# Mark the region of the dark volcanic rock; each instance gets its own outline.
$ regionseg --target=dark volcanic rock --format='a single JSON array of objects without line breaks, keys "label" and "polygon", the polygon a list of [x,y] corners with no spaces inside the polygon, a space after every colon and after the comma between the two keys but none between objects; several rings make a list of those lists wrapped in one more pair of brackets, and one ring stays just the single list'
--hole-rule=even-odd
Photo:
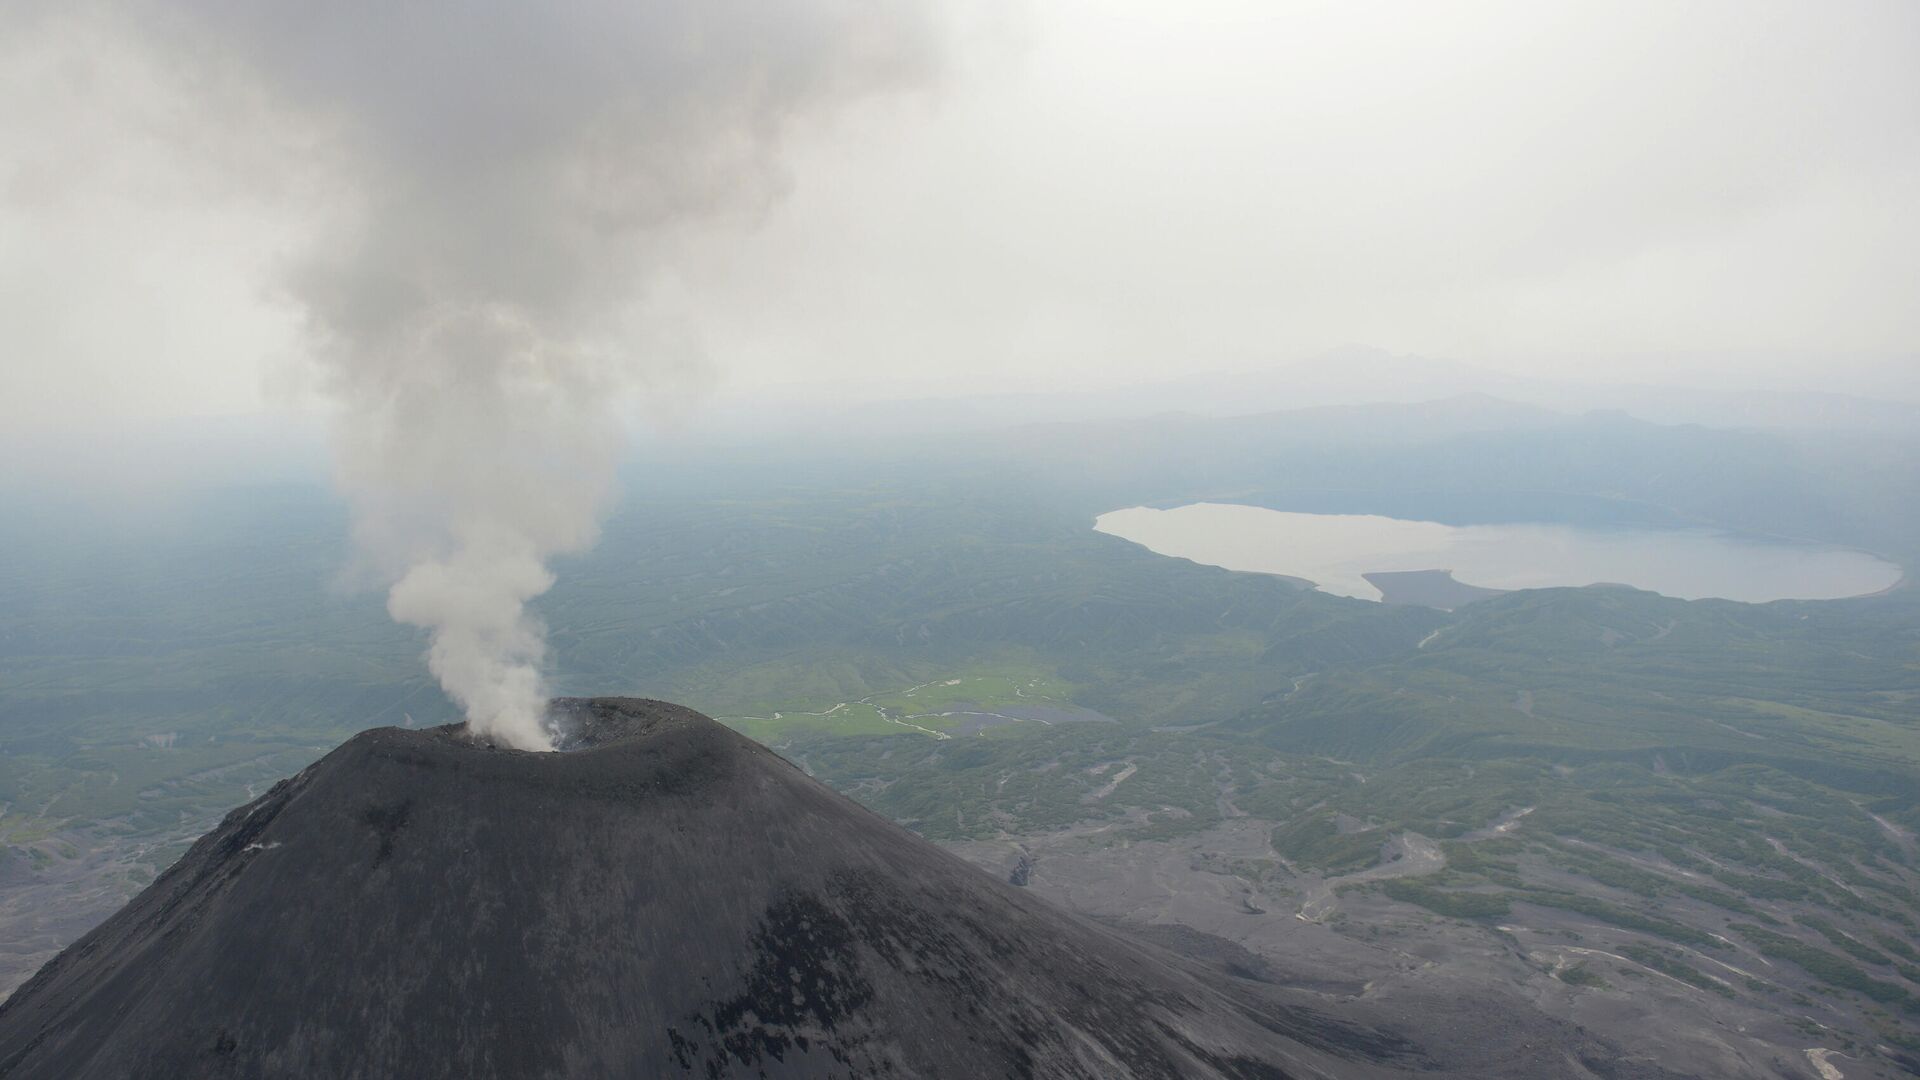
[{"label": "dark volcanic rock", "polygon": [[367,731],[228,818],[124,910],[59,955],[0,1009],[0,1077],[514,1077],[581,1076],[1209,1077],[1374,1076],[1420,1062],[1396,1039],[1227,986],[1185,961],[1076,918],[976,869],[825,788],[765,749],[690,711],[654,701],[561,701],[571,753],[535,754],[483,746],[456,729]]},{"label": "dark volcanic rock", "polygon": [[1034,862],[1030,856],[1023,852],[1018,858],[1007,879],[1010,885],[1025,887],[1030,883]]}]

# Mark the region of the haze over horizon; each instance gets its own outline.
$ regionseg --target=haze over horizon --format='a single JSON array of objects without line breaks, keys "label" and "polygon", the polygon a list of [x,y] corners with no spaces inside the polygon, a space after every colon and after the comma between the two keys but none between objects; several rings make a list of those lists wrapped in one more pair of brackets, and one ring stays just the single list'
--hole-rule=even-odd
[{"label": "haze over horizon", "polygon": [[[1153,4],[939,5],[927,8],[940,59],[937,79],[788,129],[772,187],[749,208],[671,236],[623,304],[621,341],[657,373],[634,414],[697,422],[705,405],[740,399],[884,398],[1121,388],[1209,372],[1285,372],[1349,341],[1526,378],[1839,392],[1920,401],[1920,317],[1908,295],[1920,271],[1920,68],[1910,62],[1920,11],[1897,3],[1824,9],[1792,4],[1371,6],[1217,3],[1177,13]],[[271,283],[353,181],[326,166],[324,127],[263,124],[243,94],[209,110],[206,87],[156,43],[141,3],[22,7],[6,15],[0,80],[19,107],[0,120],[0,350],[0,417],[13,432],[105,428],[177,417],[302,414],[316,399],[298,312]]]}]

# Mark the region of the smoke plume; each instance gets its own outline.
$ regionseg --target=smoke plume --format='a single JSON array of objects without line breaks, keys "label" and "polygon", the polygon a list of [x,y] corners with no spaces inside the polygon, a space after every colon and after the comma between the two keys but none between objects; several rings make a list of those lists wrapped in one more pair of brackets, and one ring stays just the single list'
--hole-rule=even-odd
[{"label": "smoke plume", "polygon": [[545,631],[526,606],[552,585],[551,558],[592,544],[622,438],[615,399],[653,370],[622,327],[649,276],[668,265],[685,232],[725,218],[750,218],[779,194],[781,140],[794,126],[860,97],[918,85],[931,76],[934,36],[927,14],[913,3],[846,0],[589,0],[536,4],[434,0],[322,3],[304,0],[210,2],[144,10],[148,35],[240,120],[305,132],[329,214],[312,245],[295,256],[284,286],[306,318],[326,391],[337,405],[337,465],[361,549],[388,584],[391,616],[429,631],[428,665],[478,733],[521,748],[543,748]]}]

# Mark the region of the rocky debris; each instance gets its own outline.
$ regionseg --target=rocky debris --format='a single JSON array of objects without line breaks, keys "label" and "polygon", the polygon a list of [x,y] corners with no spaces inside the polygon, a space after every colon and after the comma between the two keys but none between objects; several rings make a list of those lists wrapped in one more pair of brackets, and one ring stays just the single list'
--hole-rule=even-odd
[{"label": "rocky debris", "polygon": [[1017,858],[1014,866],[1008,877],[1008,882],[1013,885],[1023,887],[1028,885],[1036,862],[1027,853],[1021,853]]}]

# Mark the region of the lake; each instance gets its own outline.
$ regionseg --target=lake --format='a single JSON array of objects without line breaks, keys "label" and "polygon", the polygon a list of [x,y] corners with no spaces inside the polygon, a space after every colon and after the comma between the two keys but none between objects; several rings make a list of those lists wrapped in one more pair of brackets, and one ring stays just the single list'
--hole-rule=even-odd
[{"label": "lake", "polygon": [[1369,515],[1297,513],[1233,504],[1199,503],[1166,510],[1136,507],[1104,513],[1096,521],[1096,530],[1132,541],[1158,553],[1234,570],[1284,575],[1312,581],[1323,591],[1362,599],[1413,602],[1450,607],[1493,591],[1617,582],[1687,600],[1712,597],[1749,602],[1783,599],[1825,599],[1873,594],[1896,584],[1903,574],[1899,567],[1864,552],[1831,546],[1743,536],[1711,529],[1670,530],[1597,528],[1550,524],[1450,525]]}]

